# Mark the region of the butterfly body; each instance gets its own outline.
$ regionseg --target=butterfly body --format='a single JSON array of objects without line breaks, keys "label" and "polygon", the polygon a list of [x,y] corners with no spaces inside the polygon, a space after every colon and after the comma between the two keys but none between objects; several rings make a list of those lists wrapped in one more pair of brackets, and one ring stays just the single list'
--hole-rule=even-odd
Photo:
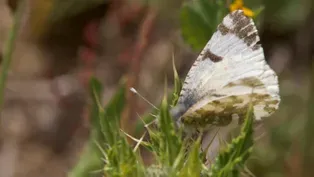
[{"label": "butterfly body", "polygon": [[246,113],[250,104],[253,104],[254,113],[255,119],[260,120],[261,118],[270,116],[278,107],[280,100],[279,93],[278,80],[276,74],[268,65],[265,60],[263,49],[259,43],[259,37],[255,26],[251,18],[245,16],[240,9],[231,13],[224,18],[222,23],[218,25],[217,30],[201,52],[188,73],[183,85],[178,101],[177,106],[172,109],[171,114],[178,123],[197,128],[205,128],[212,125],[223,126],[227,125],[235,118],[241,120]]}]

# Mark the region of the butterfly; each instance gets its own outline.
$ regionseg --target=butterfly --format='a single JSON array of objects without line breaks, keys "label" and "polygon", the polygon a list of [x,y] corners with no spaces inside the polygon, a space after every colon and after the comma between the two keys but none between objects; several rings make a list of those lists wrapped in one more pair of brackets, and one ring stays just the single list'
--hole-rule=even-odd
[{"label": "butterfly", "polygon": [[270,116],[277,110],[280,102],[278,79],[276,74],[266,62],[256,27],[252,19],[244,15],[243,10],[237,10],[228,14],[218,26],[216,31],[206,45],[199,55],[189,71],[183,84],[177,104],[171,111],[171,115],[177,123],[190,127],[206,129],[206,127],[214,125],[219,126],[227,126],[232,120],[244,118],[249,107],[252,103],[254,116],[256,120],[261,120],[261,118]]}]

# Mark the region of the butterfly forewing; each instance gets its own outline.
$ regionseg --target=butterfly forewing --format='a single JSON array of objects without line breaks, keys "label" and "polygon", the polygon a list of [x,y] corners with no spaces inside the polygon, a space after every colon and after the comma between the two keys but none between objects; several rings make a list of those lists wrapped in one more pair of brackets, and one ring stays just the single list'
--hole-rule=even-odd
[{"label": "butterfly forewing", "polygon": [[251,18],[245,16],[240,9],[229,14],[224,18],[222,23],[218,25],[217,30],[201,52],[189,72],[184,82],[177,106],[174,110],[174,118],[180,120],[186,124],[192,124],[196,126],[204,126],[208,124],[227,124],[230,119],[234,117],[238,117],[245,113],[250,102],[254,104],[254,114],[256,119],[269,116],[277,109],[280,101],[278,83],[277,77],[275,73],[268,65],[265,60],[263,50],[259,42],[258,32]]}]

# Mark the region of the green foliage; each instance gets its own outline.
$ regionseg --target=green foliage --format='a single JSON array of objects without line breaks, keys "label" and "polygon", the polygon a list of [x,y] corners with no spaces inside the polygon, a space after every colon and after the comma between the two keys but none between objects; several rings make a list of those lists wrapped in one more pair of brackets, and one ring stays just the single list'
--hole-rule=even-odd
[{"label": "green foliage", "polygon": [[200,156],[200,152],[199,152],[201,140],[200,137],[196,142],[191,149],[189,153],[189,156],[186,163],[185,164],[182,171],[181,170],[178,176],[179,177],[185,177],[196,176],[200,176],[202,169],[202,164]]},{"label": "green foliage", "polygon": [[25,0],[22,0],[18,2],[18,8],[16,12],[16,14],[14,14],[13,24],[10,31],[8,39],[6,39],[3,54],[3,58],[1,62],[1,66],[0,85],[0,111],[2,111],[2,109],[4,98],[4,91],[8,73],[12,59],[13,54],[15,47],[15,41],[18,36],[18,33],[20,29],[21,23],[26,2]]},{"label": "green foliage", "polygon": [[[219,0],[197,0],[193,1],[190,1],[184,4],[181,10],[180,19],[182,34],[184,39],[193,49],[197,51],[202,49],[206,44],[216,30],[218,25],[222,22],[223,19],[229,12],[227,1]],[[253,18],[257,26],[259,26],[259,14],[263,11],[264,7],[260,2],[256,1],[250,1],[251,6],[257,7],[252,10],[254,14]],[[234,1],[230,1],[230,3]]]},{"label": "green foliage", "polygon": [[[106,108],[103,108],[100,103],[101,102],[100,97],[102,93],[103,88],[100,82],[97,79],[93,78],[90,81],[90,96],[92,99],[92,103],[90,107],[91,112],[90,113],[91,128],[89,141],[86,146],[84,151],[78,163],[77,164],[68,175],[70,177],[89,177],[93,171],[98,171],[103,168],[104,163],[102,159],[105,153],[104,151],[105,147],[105,142],[109,144],[109,146],[113,146],[117,143],[117,139],[119,136],[119,132],[118,119],[122,110],[124,106],[124,102],[125,94],[124,96],[125,88],[124,83],[109,103]],[[112,129],[117,131],[111,131]]]},{"label": "green foliage", "polygon": [[[169,106],[167,96],[164,97],[159,110],[157,128],[147,128],[149,139],[144,142],[142,138],[138,140],[132,137],[137,143],[135,147],[130,146],[126,139],[126,135],[119,127],[119,118],[124,107],[125,89],[125,84],[122,85],[105,108],[100,105],[100,98],[102,87],[98,80],[92,78],[90,84],[90,94],[92,98],[91,121],[92,127],[90,139],[86,150],[78,164],[69,175],[82,177],[89,176],[92,171],[99,170],[104,165],[103,172],[105,176],[126,177],[178,177],[199,176],[202,174],[204,176],[234,176],[238,174],[248,157],[253,144],[252,139],[252,111],[250,111],[241,132],[240,136],[233,140],[231,144],[220,154],[211,170],[206,168],[202,161],[200,149],[200,145],[201,139],[188,145],[191,147],[186,157],[185,144],[182,140],[182,135],[180,131],[176,129],[169,113]],[[153,154],[155,161],[151,166],[146,167],[142,160],[139,151],[139,144],[146,148]],[[173,94],[177,94],[181,91],[177,89]],[[180,83],[178,77],[176,77],[178,84]]]},{"label": "green foliage", "polygon": [[225,1],[221,0],[197,0],[185,4],[181,10],[180,19],[181,25],[182,35],[186,42],[191,45],[192,48],[196,50],[201,50],[206,44],[212,35],[216,30],[217,26],[222,20],[224,16],[228,13],[228,9],[226,7]]},{"label": "green foliage", "polygon": [[175,65],[174,58],[173,59],[173,63],[172,61],[173,66],[174,78],[174,90],[172,95],[173,95],[172,99],[172,103],[171,106],[175,106],[177,103],[178,99],[180,95],[180,92],[182,87],[182,83],[177,72]]},{"label": "green foliage", "polygon": [[181,138],[178,135],[175,129],[174,124],[170,116],[168,108],[168,104],[166,98],[166,96],[162,102],[160,113],[159,115],[158,126],[161,129],[158,133],[159,143],[158,148],[161,161],[164,164],[171,166],[173,165],[175,160],[179,153],[182,146]]},{"label": "green foliage", "polygon": [[234,177],[239,176],[239,173],[244,164],[248,158],[252,150],[253,142],[253,108],[251,107],[248,111],[245,121],[240,134],[238,137],[232,140],[231,144],[229,144],[227,148],[220,152],[219,156],[217,157],[216,161],[212,167],[210,175],[216,177]]},{"label": "green foliage", "polygon": [[104,141],[98,143],[102,153],[105,163],[104,174],[107,176],[117,176],[121,177],[134,176],[143,176],[143,171],[142,166],[137,165],[138,161],[137,156],[133,150],[129,145],[125,137],[121,132],[119,128],[120,115],[122,111],[124,106],[125,92],[125,85],[123,84],[108,104],[105,109],[102,109],[99,100],[101,93],[101,85],[96,79],[92,79],[91,84],[91,92],[93,100],[93,110],[98,112],[93,112],[93,115],[99,115],[96,119],[92,118],[94,122],[99,122],[92,125],[95,127],[101,127],[101,131],[96,131],[102,133]]},{"label": "green foliage", "polygon": [[[171,103],[170,107],[171,106],[172,107],[176,105],[179,97],[182,86],[182,82],[181,79],[180,79],[175,66],[174,57],[173,58],[172,62],[173,66],[173,70],[174,84],[174,89],[172,95],[170,96],[173,96],[169,98],[169,100]],[[155,109],[151,112],[150,112],[142,117],[142,120],[141,120],[137,122],[135,130],[136,130],[135,134],[137,135],[143,132],[144,131],[144,127],[145,123],[151,122],[156,118],[152,115],[156,115],[159,114],[159,111]]]}]

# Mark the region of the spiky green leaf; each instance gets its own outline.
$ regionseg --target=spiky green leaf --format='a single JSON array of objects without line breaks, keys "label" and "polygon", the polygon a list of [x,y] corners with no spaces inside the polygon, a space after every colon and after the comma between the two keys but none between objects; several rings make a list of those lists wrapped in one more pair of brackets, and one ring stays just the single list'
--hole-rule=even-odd
[{"label": "spiky green leaf", "polygon": [[246,116],[244,125],[243,126],[240,134],[237,138],[233,139],[231,143],[227,146],[227,148],[222,150],[219,154],[215,162],[212,166],[210,174],[210,176],[217,177],[230,177],[239,176],[239,173],[249,156],[252,150],[253,142],[253,109],[254,108],[250,107]]},{"label": "spiky green leaf", "polygon": [[180,79],[176,68],[175,65],[174,59],[172,60],[173,62],[172,61],[173,66],[174,80],[174,90],[172,96],[172,102],[171,106],[175,106],[179,98],[181,89],[182,87],[182,83]]},{"label": "spiky green leaf", "polygon": [[198,177],[201,175],[202,165],[201,159],[200,156],[200,139],[198,139],[192,146],[191,150],[190,150],[188,159],[184,167],[183,166],[183,170],[181,170],[178,176],[179,177],[188,177],[192,176],[194,177]]}]

